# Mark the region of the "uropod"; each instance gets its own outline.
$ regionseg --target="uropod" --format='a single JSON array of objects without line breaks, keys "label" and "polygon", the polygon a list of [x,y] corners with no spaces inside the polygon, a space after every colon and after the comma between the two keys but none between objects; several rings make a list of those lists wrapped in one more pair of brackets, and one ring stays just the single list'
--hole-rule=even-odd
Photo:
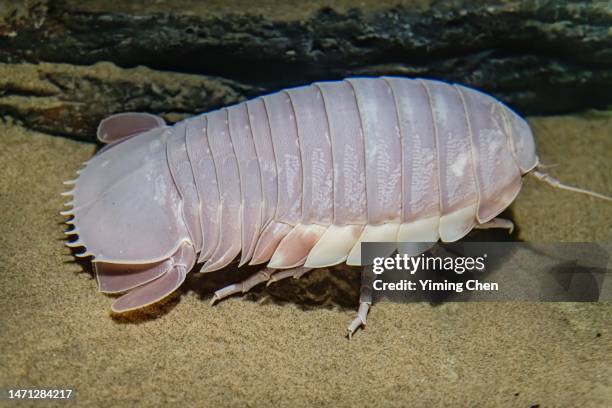
[{"label": "uropod", "polygon": [[[511,204],[521,189],[522,177],[529,173],[551,185],[609,199],[599,194],[561,184],[541,170],[531,130],[525,120],[491,96],[463,86],[431,80],[385,77],[377,78],[355,78],[288,89],[183,120],[169,127],[160,117],[144,113],[120,113],[101,121],[97,137],[106,145],[79,170],[77,179],[64,183],[74,185],[64,214],[73,228],[65,233],[79,237],[67,246],[85,248],[77,257],[91,257],[100,292],[124,294],[111,305],[116,314],[137,309],[161,300],[177,289],[197,263],[205,273],[220,270],[238,258],[238,266],[267,264],[265,268],[243,282],[216,291],[212,302],[236,293],[242,293],[261,282],[300,276],[310,270],[342,263],[361,264],[361,242],[451,242],[459,240],[474,228],[513,228],[511,221],[496,217]],[[349,327],[349,336],[364,323],[371,300],[362,295],[358,316]]]}]

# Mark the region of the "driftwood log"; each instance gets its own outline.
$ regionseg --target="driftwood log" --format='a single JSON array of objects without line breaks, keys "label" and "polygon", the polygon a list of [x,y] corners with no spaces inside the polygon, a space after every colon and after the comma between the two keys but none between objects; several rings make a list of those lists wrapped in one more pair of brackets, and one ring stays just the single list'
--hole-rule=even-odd
[{"label": "driftwood log", "polygon": [[186,0],[161,3],[146,0],[111,2],[97,0],[27,1],[0,0],[0,115],[12,117],[37,130],[91,140],[98,121],[110,113],[129,110],[147,111],[160,114],[170,121],[289,86],[358,75],[393,75],[431,77],[468,84],[493,94],[523,114],[549,114],[604,107],[612,103],[612,8],[609,1],[526,1],[494,0],[472,1],[391,0],[337,1],[212,0],[205,2]]}]

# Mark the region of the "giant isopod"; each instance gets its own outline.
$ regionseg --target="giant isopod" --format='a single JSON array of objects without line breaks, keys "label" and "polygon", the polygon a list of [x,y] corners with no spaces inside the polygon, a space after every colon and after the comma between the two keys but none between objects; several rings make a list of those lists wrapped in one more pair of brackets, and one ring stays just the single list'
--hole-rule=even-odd
[{"label": "giant isopod", "polygon": [[[386,77],[378,78],[356,78],[292,88],[196,116],[169,126],[159,117],[144,113],[121,113],[103,120],[98,127],[98,139],[106,144],[69,183],[75,187],[64,195],[74,196],[63,213],[74,228],[65,233],[79,237],[66,245],[86,248],[78,257],[92,257],[100,292],[125,293],[111,304],[113,312],[121,313],[155,303],[175,291],[198,262],[203,273],[219,270],[239,258],[238,265],[267,263],[267,267],[242,283],[231,285],[216,292],[213,301],[246,291],[257,283],[300,275],[311,269],[341,264],[360,265],[361,242],[450,242],[459,240],[474,228],[512,228],[512,222],[496,217],[513,202],[521,188],[522,177],[529,173],[550,184],[608,199],[600,194],[565,186],[540,170],[533,135],[526,121],[495,98],[464,86],[431,80]],[[349,335],[365,322],[370,300],[361,298],[359,314],[349,327]]]}]

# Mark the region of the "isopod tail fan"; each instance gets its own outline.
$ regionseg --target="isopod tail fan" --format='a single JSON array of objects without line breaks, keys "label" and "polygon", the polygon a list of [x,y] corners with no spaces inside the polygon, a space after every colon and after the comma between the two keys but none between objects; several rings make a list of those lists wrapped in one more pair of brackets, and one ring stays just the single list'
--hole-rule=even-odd
[{"label": "isopod tail fan", "polygon": [[112,115],[102,120],[99,125],[97,131],[97,137],[100,142],[110,145],[114,144],[152,129],[163,127],[167,124],[161,117],[152,114],[137,112],[125,112]]},{"label": "isopod tail fan", "polygon": [[546,183],[555,188],[574,192],[576,193],[588,195],[596,198],[601,199],[608,201],[612,201],[612,197],[608,196],[592,191],[568,185],[563,183],[549,174],[542,171],[542,166],[538,166],[530,173],[537,179]]},{"label": "isopod tail fan", "polygon": [[[164,263],[166,267],[163,273],[159,276],[150,281],[131,289],[113,302],[110,309],[115,313],[122,313],[142,308],[149,305],[156,303],[167,297],[180,287],[184,281],[187,274],[195,264],[196,258],[196,254],[192,246],[188,244],[184,244],[175,253],[171,258]],[[102,283],[103,275],[98,277],[98,281]]]},{"label": "isopod tail fan", "polygon": [[74,187],[62,195],[73,197],[65,206],[72,207],[61,213],[71,218],[65,222],[75,227],[65,234],[78,236],[78,240],[66,243],[70,247],[84,247],[85,251],[75,255],[79,257],[91,257],[100,292],[122,294],[111,306],[112,312],[121,313],[141,308],[157,302],[171,294],[181,285],[190,269],[195,265],[196,252],[180,211],[180,195],[169,166],[166,150],[170,133],[162,118],[144,113],[122,113],[104,119],[98,129],[98,139],[106,145],[78,172],[78,178],[67,183]]}]

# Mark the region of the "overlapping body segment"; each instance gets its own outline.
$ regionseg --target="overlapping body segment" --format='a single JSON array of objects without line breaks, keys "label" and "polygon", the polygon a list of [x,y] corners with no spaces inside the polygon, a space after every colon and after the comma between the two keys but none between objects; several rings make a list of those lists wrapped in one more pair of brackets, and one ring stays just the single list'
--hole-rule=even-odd
[{"label": "overlapping body segment", "polygon": [[517,162],[513,156],[511,139],[505,124],[506,109],[495,100],[489,96],[461,86],[456,86],[464,103],[465,112],[470,128],[474,161],[475,175],[479,201],[477,218],[480,223],[489,221],[505,209],[514,199],[520,190],[522,173]]},{"label": "overlapping body segment", "polygon": [[[356,78],[289,89],[184,120],[171,127],[151,117],[133,116],[143,133],[134,136],[128,113],[119,117],[115,127],[112,116],[104,122],[104,139],[112,143],[89,162],[76,183],[74,209],[68,212],[82,237],[80,242],[96,262],[111,264],[142,264],[124,286],[115,279],[116,267],[99,267],[107,288],[136,287],[147,301],[165,294],[161,282],[167,281],[169,291],[185,278],[181,271],[199,260],[205,273],[221,269],[240,256],[240,265],[267,263],[273,269],[329,266],[339,263],[360,264],[360,243],[370,241],[432,242],[457,240],[479,225],[491,220],[510,204],[520,189],[522,176],[537,164],[532,136],[525,122],[497,100],[472,89],[436,81],[388,77],[380,78]],[[143,212],[134,215],[134,203],[128,198],[130,189],[141,192],[158,205],[139,206]],[[122,249],[111,243],[113,234],[121,235]],[[130,230],[114,225],[115,219],[130,226]],[[156,282],[149,297],[143,289]],[[118,304],[134,306],[134,297]],[[92,233],[98,224],[98,238]],[[143,234],[158,238],[142,239]],[[174,277],[159,280],[168,273]]]},{"label": "overlapping body segment", "polygon": [[357,104],[352,86],[346,81],[339,82],[325,82],[314,84],[319,88],[325,104],[326,115],[329,127],[332,157],[334,195],[333,210],[333,224],[338,225],[355,224],[364,225],[367,221],[365,166],[365,160],[363,133]]},{"label": "overlapping body segment", "polygon": [[290,89],[285,92],[280,93],[286,100],[291,110],[286,116],[290,123],[289,127],[294,126],[296,131],[294,140],[291,133],[289,138],[297,142],[301,173],[300,184],[296,183],[293,187],[297,193],[297,203],[300,208],[300,220],[294,224],[288,223],[292,228],[279,243],[268,265],[275,268],[292,268],[304,264],[314,245],[318,243],[333,218],[333,180],[331,147],[327,114],[322,96],[317,87],[309,86]]},{"label": "overlapping body segment", "polygon": [[208,120],[205,114],[186,120],[186,144],[189,161],[191,165],[198,194],[202,241],[203,239],[198,261],[203,262],[208,259],[216,248],[219,238],[219,228],[221,205],[220,192],[217,171],[208,140]]},{"label": "overlapping body segment", "polygon": [[172,178],[181,198],[181,207],[182,217],[185,223],[191,241],[196,249],[201,249],[203,245],[200,212],[200,198],[196,186],[193,168],[187,152],[186,137],[187,124],[184,121],[176,125],[173,132],[170,132],[166,145],[166,154],[170,171]]},{"label": "overlapping body segment", "polygon": [[300,198],[302,203],[302,223],[307,224],[317,223],[316,224],[328,225],[332,222],[334,201],[333,191],[333,162],[327,114],[323,98],[318,88],[314,86],[289,89],[287,92],[295,113],[295,124],[300,148],[303,174],[302,181],[302,193]]},{"label": "overlapping body segment", "polygon": [[240,265],[245,264],[253,255],[262,224],[263,212],[263,196],[261,180],[261,174],[246,104],[242,103],[228,108],[229,132],[237,159],[240,178],[241,200],[240,222],[241,226],[241,256]]},{"label": "overlapping body segment", "polygon": [[203,271],[211,271],[223,268],[227,265],[240,253],[241,235],[240,211],[241,196],[238,164],[229,132],[229,118],[227,108],[208,113],[208,142],[215,165],[220,195],[220,206],[219,241],[216,248],[203,268]]}]

